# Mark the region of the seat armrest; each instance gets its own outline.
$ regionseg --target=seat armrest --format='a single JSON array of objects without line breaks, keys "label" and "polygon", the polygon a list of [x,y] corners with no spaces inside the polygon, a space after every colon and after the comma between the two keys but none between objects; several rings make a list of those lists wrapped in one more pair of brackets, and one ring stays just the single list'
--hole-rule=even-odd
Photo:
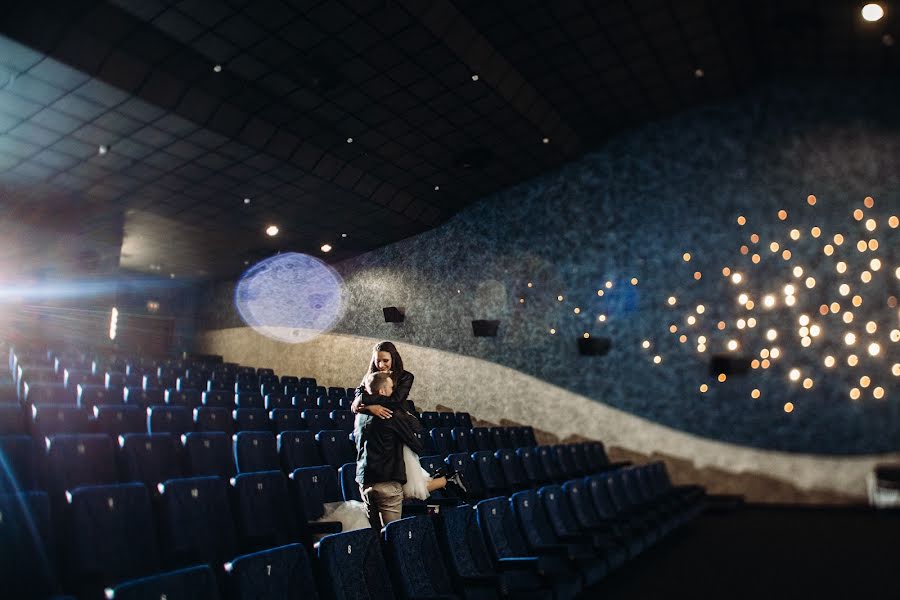
[{"label": "seat armrest", "polygon": [[320,534],[342,533],[342,523],[338,521],[326,521],[322,522],[315,521],[307,523],[307,528],[310,533]]},{"label": "seat armrest", "polygon": [[537,568],[539,561],[538,557],[534,556],[524,556],[522,557],[514,557],[500,558],[498,561],[498,568],[502,571],[533,569]]}]

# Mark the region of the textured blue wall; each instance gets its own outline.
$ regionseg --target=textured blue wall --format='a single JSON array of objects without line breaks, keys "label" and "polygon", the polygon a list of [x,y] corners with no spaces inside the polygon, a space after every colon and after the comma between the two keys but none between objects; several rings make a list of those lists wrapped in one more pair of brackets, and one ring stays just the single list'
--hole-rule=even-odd
[{"label": "textured blue wall", "polygon": [[[494,361],[648,419],[702,436],[761,448],[833,454],[875,453],[900,449],[900,389],[890,367],[898,361],[898,344],[890,340],[891,330],[898,328],[898,311],[887,303],[898,294],[897,230],[889,227],[888,216],[900,214],[900,116],[895,108],[898,88],[872,82],[817,83],[770,86],[733,103],[705,108],[622,135],[571,165],[482,200],[437,229],[337,266],[346,283],[348,308],[338,331],[430,346]],[[768,367],[719,383],[709,374],[709,355],[723,351],[731,338],[759,359],[759,350],[777,346],[781,355]],[[612,338],[613,350],[602,358],[578,356],[576,340],[585,333]],[[499,338],[473,338],[471,319],[501,319]],[[822,330],[808,348],[801,345],[799,317],[806,313]],[[401,326],[383,323],[381,306],[406,306],[408,319]],[[846,238],[830,257],[822,249],[838,232]],[[757,305],[751,312],[736,302],[739,292],[747,292]],[[739,286],[721,274],[724,266],[744,275]],[[879,250],[858,252],[855,244],[876,238]],[[819,316],[819,306],[838,301],[839,313]],[[795,306],[786,307],[783,289],[794,284]],[[737,330],[737,318],[757,318],[755,327]],[[831,353],[839,360],[835,369],[823,367],[823,355]],[[763,310],[762,294],[773,293],[775,308]],[[874,340],[881,345],[878,357],[869,356],[866,348]],[[844,344],[845,331],[857,333],[855,346]],[[867,218],[877,219],[875,232],[864,230]],[[860,357],[855,368],[845,363],[850,352]],[[792,367],[803,372],[797,383],[788,378]],[[861,223],[851,216],[856,207],[866,211]],[[874,276],[868,284],[859,279],[865,268]],[[699,335],[706,336],[705,352],[697,352]],[[868,267],[875,256],[883,263],[877,272]],[[851,285],[851,294],[840,296],[839,284]],[[849,325],[841,317],[848,308],[855,314]],[[775,342],[765,340],[768,329],[778,330]],[[874,196],[874,208],[863,207],[865,196]],[[865,333],[868,320],[876,322],[876,333]],[[872,397],[876,386],[885,390],[883,399]],[[838,260],[848,264],[845,274],[836,271]],[[859,400],[849,399],[853,386],[860,390]],[[795,265],[805,269],[801,277],[792,276]],[[869,387],[859,386],[861,376],[869,375]],[[815,288],[805,287],[808,276],[816,278]],[[802,389],[806,377],[813,379],[812,389]],[[814,226],[823,231],[817,240],[810,233]],[[807,203],[809,193],[817,196],[815,207]],[[797,241],[788,234],[795,227],[801,234]],[[219,316],[215,322],[224,326],[230,318]],[[850,306],[858,293],[863,306]]]}]

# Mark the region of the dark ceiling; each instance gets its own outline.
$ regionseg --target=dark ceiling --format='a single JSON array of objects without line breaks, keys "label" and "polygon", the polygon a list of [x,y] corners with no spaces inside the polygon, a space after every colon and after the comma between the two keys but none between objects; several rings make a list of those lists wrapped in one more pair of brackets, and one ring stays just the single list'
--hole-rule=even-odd
[{"label": "dark ceiling", "polygon": [[[480,197],[553,168],[602,143],[611,133],[741,92],[777,76],[897,75],[892,12],[876,24],[862,21],[858,2],[699,0],[494,0],[337,0],[294,2],[275,0],[112,0],[8,2],[0,19],[0,184],[7,190],[0,202],[83,202],[124,219],[123,267],[141,271],[177,271],[179,276],[230,276],[250,262],[279,250],[305,251],[333,262],[433,228]],[[263,234],[270,223],[282,229],[275,239]],[[318,249],[325,242],[335,247],[327,256]]]}]

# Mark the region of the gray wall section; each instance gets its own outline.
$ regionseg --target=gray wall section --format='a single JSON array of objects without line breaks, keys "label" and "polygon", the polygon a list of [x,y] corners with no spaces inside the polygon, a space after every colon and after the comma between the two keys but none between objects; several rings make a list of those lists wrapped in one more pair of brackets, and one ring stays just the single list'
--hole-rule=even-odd
[{"label": "gray wall section", "polygon": [[[826,454],[886,453],[900,448],[900,393],[890,365],[898,362],[898,346],[888,336],[898,325],[898,311],[888,306],[888,296],[898,296],[898,230],[887,227],[888,216],[900,214],[900,113],[895,109],[898,87],[883,83],[844,81],[774,84],[729,104],[707,107],[621,135],[579,161],[482,200],[437,229],[335,266],[346,284],[346,312],[334,331],[416,344],[493,361],[631,413],[700,436],[765,449]],[[782,355],[769,367],[718,384],[709,374],[708,359],[734,338],[749,352],[777,345]],[[233,285],[223,284],[210,289],[200,329],[218,329],[242,324],[231,304]],[[605,357],[580,357],[575,341],[585,333],[612,338],[612,351]],[[807,349],[800,345],[798,317],[808,313],[824,332]],[[471,319],[501,319],[498,338],[473,338]],[[870,195],[876,203],[865,215],[877,219],[877,231],[870,233],[850,215]],[[838,315],[819,316],[819,305],[836,301],[854,312],[854,321],[846,326]],[[407,317],[402,325],[384,324],[381,307],[405,306]],[[788,370],[797,367],[815,382],[811,391],[789,380]],[[883,265],[869,284],[861,283],[860,274],[877,255]],[[855,402],[847,394],[863,374],[873,381]],[[736,305],[736,296],[746,290],[758,304],[752,312]],[[847,239],[830,258],[822,250],[837,232]],[[744,274],[744,283],[736,286],[720,273],[725,265]],[[785,307],[782,288],[790,282],[797,288],[795,307]],[[879,239],[878,251],[857,252],[857,240]],[[762,294],[772,292],[778,300],[774,310],[761,310]],[[737,331],[737,318],[755,316],[756,328]],[[824,369],[821,357],[830,352],[840,359],[838,368]],[[854,331],[859,339],[853,348],[843,344],[844,331]],[[864,346],[876,339],[882,354],[870,358]],[[697,335],[708,337],[706,353],[697,353]],[[844,360],[852,351],[860,357],[859,366],[849,367]],[[861,308],[848,306],[855,293],[864,297]],[[864,324],[871,320],[879,326],[875,334],[866,334]],[[770,327],[779,331],[774,344],[763,336]],[[849,264],[844,276],[834,270],[838,259]],[[853,288],[846,298],[837,292],[844,281]],[[872,398],[876,385],[887,391],[885,399]],[[806,272],[798,279],[790,271],[799,264]],[[788,237],[794,227],[803,233],[798,241]],[[824,233],[816,240],[809,233],[815,225]],[[815,288],[806,289],[805,278],[816,277]],[[693,327],[684,322],[690,313],[699,320]],[[755,251],[763,258],[757,266],[749,260]],[[807,194],[816,194],[816,206],[807,205]],[[772,240],[781,244],[777,254],[768,249]],[[739,214],[749,220],[743,228],[735,222]],[[794,254],[789,261],[780,256],[786,247]],[[674,308],[665,301],[672,294],[679,300]],[[751,232],[760,235],[760,244],[749,242]],[[720,319],[729,324],[724,332],[715,327]],[[781,208],[789,212],[784,222],[776,214]],[[703,315],[693,312],[698,303],[706,306]],[[793,413],[783,411],[786,401],[794,404]],[[478,388],[456,391],[477,396]],[[755,387],[762,397],[750,398]]]}]

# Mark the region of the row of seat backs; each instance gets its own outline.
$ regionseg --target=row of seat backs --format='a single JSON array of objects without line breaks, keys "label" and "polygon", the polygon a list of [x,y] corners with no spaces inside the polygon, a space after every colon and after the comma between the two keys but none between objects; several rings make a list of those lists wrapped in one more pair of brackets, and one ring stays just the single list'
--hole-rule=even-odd
[{"label": "row of seat backs", "polygon": [[263,430],[277,432],[289,430],[309,430],[340,429],[350,432],[354,429],[355,416],[348,410],[278,408],[269,410],[262,408],[230,408],[202,406],[192,409],[186,407],[166,405],[148,407],[121,405],[95,405],[92,410],[75,406],[59,405],[43,405],[26,408],[15,405],[0,405],[0,435],[30,434],[39,439],[62,433],[106,433],[112,435],[141,432],[182,434],[192,431],[223,431],[230,434],[242,430]]},{"label": "row of seat backs", "polygon": [[58,435],[47,439],[44,452],[39,452],[29,436],[0,436],[0,450],[4,457],[4,468],[0,475],[0,491],[46,489],[58,497],[66,490],[76,486],[138,481],[151,487],[168,479],[189,476],[215,475],[228,478],[238,473],[280,469],[289,474],[298,468],[325,466],[336,473],[337,469],[348,462],[355,465],[356,449],[347,432],[334,430],[315,433],[308,431],[288,431],[275,436],[269,432],[240,432],[230,437],[221,432],[189,433],[180,437],[168,433],[156,434],[137,433],[120,436],[117,440],[102,434]]},{"label": "row of seat backs", "polygon": [[[322,516],[324,503],[339,498],[333,469],[323,467],[295,470],[289,478],[279,471],[238,474],[229,484],[219,476],[171,479],[159,486],[154,510],[150,491],[141,483],[131,483],[75,487],[67,492],[67,503],[57,507],[43,491],[0,496],[0,545],[17,549],[15,561],[0,563],[0,580],[11,583],[16,598],[42,597],[55,591],[55,571],[59,563],[66,589],[79,592],[82,597],[100,597],[92,593],[110,584],[171,568],[202,563],[233,573],[241,568],[238,552],[257,552],[289,544],[311,544],[310,521]],[[62,561],[57,563],[54,546],[59,542]]]},{"label": "row of seat backs", "polygon": [[512,448],[537,445],[533,431],[530,427],[493,427],[487,428],[481,427],[469,428],[462,426],[428,428],[423,419],[423,427],[428,431],[430,439],[425,439],[425,447],[424,454],[440,454],[444,455],[454,452],[469,452],[479,450],[496,450],[506,448]]}]

